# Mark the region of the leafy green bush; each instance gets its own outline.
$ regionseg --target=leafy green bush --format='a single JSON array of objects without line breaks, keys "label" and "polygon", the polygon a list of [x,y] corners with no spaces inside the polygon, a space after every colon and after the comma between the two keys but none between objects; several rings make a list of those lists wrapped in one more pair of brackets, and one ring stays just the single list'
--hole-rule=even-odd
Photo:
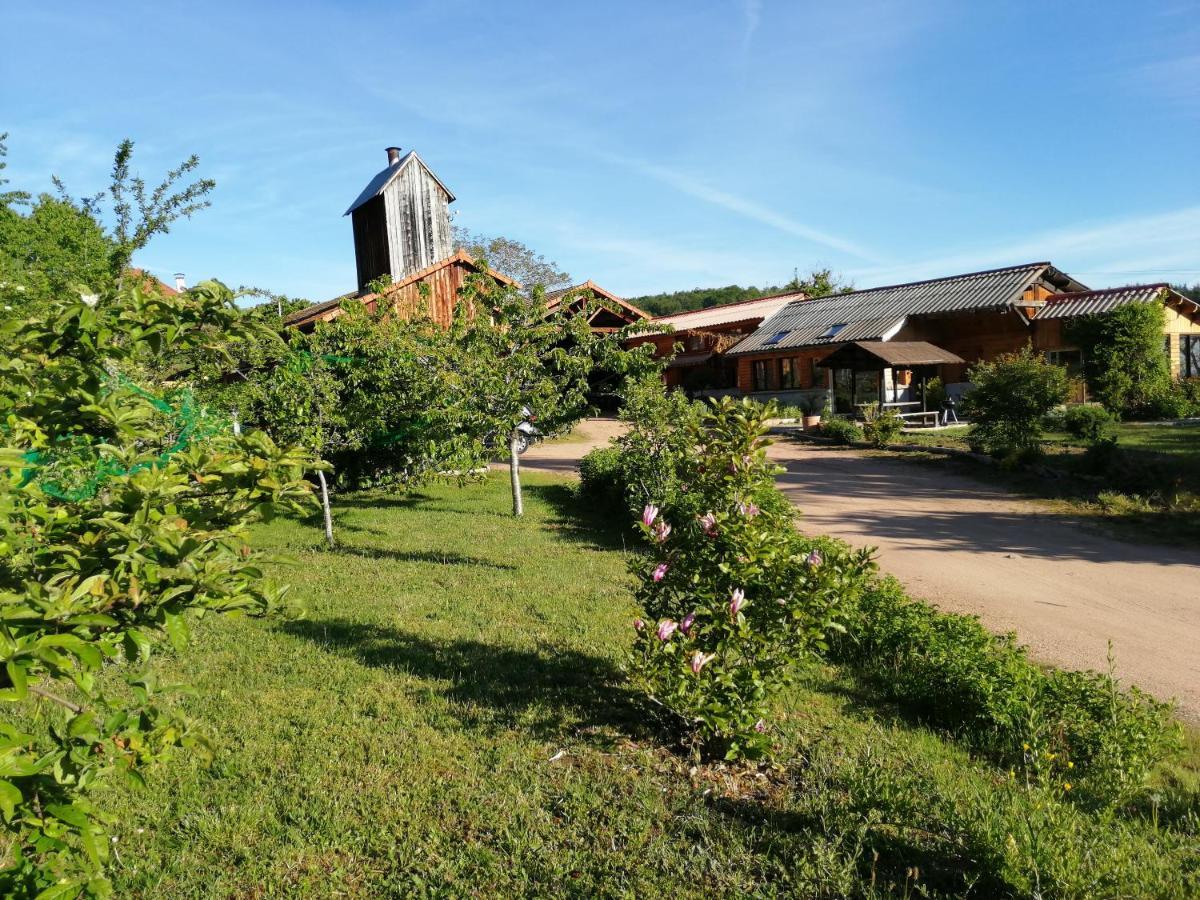
[{"label": "leafy green bush", "polygon": [[689,446],[677,465],[684,482],[670,507],[645,506],[641,528],[656,551],[651,559],[637,564],[641,582],[636,595],[652,621],[635,623],[637,638],[630,666],[631,678],[686,740],[692,739],[705,755],[732,759],[761,757],[770,750],[769,701],[790,681],[800,660],[825,646],[825,634],[839,627],[840,608],[850,601],[870,566],[868,553],[843,550],[826,555],[806,550],[793,524],[794,511],[773,484],[777,468],[766,460],[765,420],[773,411],[750,402],[724,399],[691,429]]},{"label": "leafy green bush", "polygon": [[580,460],[580,494],[585,497],[604,506],[623,509],[625,497],[625,486],[622,465],[622,453],[617,447],[595,447]]},{"label": "leafy green bush", "polygon": [[1163,339],[1166,313],[1161,303],[1130,303],[1105,313],[1070,320],[1064,335],[1083,352],[1084,372],[1090,391],[1109,410],[1128,418],[1176,417],[1178,412],[1168,360],[1163,352]]},{"label": "leafy green bush", "polygon": [[868,410],[862,431],[866,439],[877,447],[882,448],[894,443],[901,433],[904,426],[904,421],[894,409],[885,409],[881,411],[876,407]]},{"label": "leafy green bush", "polygon": [[615,441],[621,452],[621,470],[627,508],[631,517],[636,517],[647,503],[654,503],[664,508],[670,508],[680,492],[679,460],[685,457],[692,442],[692,432],[704,408],[703,404],[689,400],[681,391],[664,390],[658,375],[629,381],[623,392],[622,418],[628,425],[628,430]]},{"label": "leafy green bush", "polygon": [[166,705],[146,664],[167,639],[177,649],[188,644],[189,618],[211,612],[262,615],[280,608],[284,590],[270,582],[246,539],[247,526],[279,509],[307,511],[312,497],[303,472],[315,463],[305,452],[277,447],[262,431],[235,436],[229,427],[189,432],[157,395],[163,386],[134,380],[183,353],[217,354],[253,329],[234,307],[232,292],[215,281],[169,298],[135,285],[88,302],[60,302],[31,319],[0,324],[0,422],[0,703],[36,707],[24,730],[0,721],[0,812],[9,852],[0,877],[0,896],[107,895],[108,818],[91,797],[105,780],[140,785],[154,763],[179,746],[199,755],[208,753],[207,739]]},{"label": "leafy green bush", "polygon": [[973,448],[1000,458],[1022,460],[1038,453],[1043,418],[1052,409],[1066,400],[1068,387],[1065,370],[1047,361],[1028,347],[1017,353],[1005,354],[992,361],[976,363],[967,374],[974,387],[964,400],[964,409],[973,423],[968,438]]},{"label": "leafy green bush", "polygon": [[864,441],[864,432],[856,423],[847,418],[836,416],[821,422],[820,429],[822,435],[832,439],[839,443],[848,445]]},{"label": "leafy green bush", "polygon": [[1133,688],[1122,692],[1111,675],[1042,668],[1031,661],[1012,635],[993,636],[974,617],[945,613],[907,597],[898,582],[885,578],[861,593],[846,620],[846,631],[833,639],[830,658],[851,668],[917,717],[961,734],[968,744],[1010,765],[1021,764],[1032,754],[1073,770],[1076,795],[1091,803],[1110,804],[1122,802],[1144,787],[1151,770],[1178,748],[1179,732],[1171,717],[1171,707]]},{"label": "leafy green bush", "polygon": [[1078,404],[1067,407],[1062,416],[1062,427],[1075,438],[1093,444],[1115,435],[1117,418],[1102,406]]},{"label": "leafy green bush", "polygon": [[925,382],[924,394],[925,408],[929,410],[941,410],[948,396],[941,378],[936,376]]}]

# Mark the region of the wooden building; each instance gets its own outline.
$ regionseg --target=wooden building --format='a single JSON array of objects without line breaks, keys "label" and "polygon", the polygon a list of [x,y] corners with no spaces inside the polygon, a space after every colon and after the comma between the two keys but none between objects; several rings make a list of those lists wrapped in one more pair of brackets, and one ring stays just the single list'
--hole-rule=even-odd
[{"label": "wooden building", "polygon": [[763,321],[804,295],[793,292],[657,317],[650,320],[651,330],[626,341],[627,348],[650,342],[655,345],[655,358],[672,357],[663,373],[666,385],[683,388],[694,394],[725,393],[737,389],[736,363],[725,354],[744,338],[755,331]]},{"label": "wooden building", "polygon": [[1045,261],[789,303],[727,353],[737,363],[737,387],[742,393],[796,403],[814,393],[827,395],[836,413],[852,413],[864,403],[879,401],[897,403],[921,399],[923,382],[937,375],[951,396],[962,395],[970,386],[966,379],[969,366],[1030,345],[1070,368],[1080,365],[1079,352],[1064,341],[1062,323],[1072,317],[1103,312],[1128,302],[1160,302],[1168,309],[1163,349],[1171,355],[1173,372],[1183,377],[1200,371],[1200,307],[1163,284],[1093,291]]},{"label": "wooden building", "polygon": [[570,313],[590,308],[589,325],[594,333],[612,333],[630,325],[650,318],[649,314],[589,280],[579,284],[546,292],[545,298],[549,312],[563,310]]},{"label": "wooden building", "polygon": [[[310,331],[318,322],[331,320],[342,313],[344,301],[358,299],[372,311],[376,311],[381,300],[397,315],[404,319],[411,318],[421,310],[441,326],[448,327],[453,318],[460,292],[469,274],[480,271],[478,266],[466,251],[458,251],[450,256],[391,284],[381,293],[370,292],[363,294],[353,292],[294,312],[284,318],[284,325]],[[515,281],[489,268],[487,275],[499,284],[515,285]]]},{"label": "wooden building", "polygon": [[[358,290],[292,313],[284,319],[285,325],[305,330],[340,315],[344,301],[358,298],[374,311],[383,297],[394,313],[407,319],[423,308],[432,319],[445,327],[451,322],[466,276],[480,269],[468,253],[453,250],[448,206],[456,198],[413,150],[403,155],[398,147],[388,147],[388,165],[371,179],[346,212],[352,219],[358,283]],[[385,275],[393,282],[380,293],[371,292],[370,283]],[[516,285],[513,280],[489,268],[486,274],[499,284]]]},{"label": "wooden building", "polygon": [[1164,347],[1173,375],[1178,378],[1200,378],[1200,304],[1174,290],[1166,282],[1068,294],[1057,294],[1049,297],[1034,321],[1033,342],[1035,349],[1046,353],[1049,358],[1066,366],[1072,372],[1081,371],[1083,362],[1081,351],[1071,344],[1065,333],[1064,325],[1077,316],[1100,314],[1130,303],[1161,303],[1165,311]]}]

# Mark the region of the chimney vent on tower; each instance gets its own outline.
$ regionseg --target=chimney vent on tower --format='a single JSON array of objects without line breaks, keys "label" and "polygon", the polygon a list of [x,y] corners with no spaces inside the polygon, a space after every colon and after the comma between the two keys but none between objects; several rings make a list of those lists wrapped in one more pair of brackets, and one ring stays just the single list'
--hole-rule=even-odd
[{"label": "chimney vent on tower", "polygon": [[186,290],[185,274],[176,272],[174,275],[176,290],[181,292]]},{"label": "chimney vent on tower", "polygon": [[386,150],[389,166],[394,166],[400,161],[401,155],[401,147],[388,147]]}]

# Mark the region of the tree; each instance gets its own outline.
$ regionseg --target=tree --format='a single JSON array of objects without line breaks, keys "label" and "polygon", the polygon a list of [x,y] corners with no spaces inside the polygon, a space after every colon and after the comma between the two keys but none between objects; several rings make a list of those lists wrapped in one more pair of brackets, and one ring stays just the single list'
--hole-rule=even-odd
[{"label": "tree", "polygon": [[109,259],[112,276],[120,281],[131,262],[134,253],[144,248],[155,235],[168,233],[172,224],[180,218],[189,218],[196,212],[211,205],[208,196],[215,187],[215,181],[203,178],[176,189],[177,184],[199,166],[199,158],[194,153],[167,174],[159,185],[147,194],[145,181],[130,171],[134,143],[128,138],[121,142],[115,154],[109,192],[114,220],[112,236],[115,245]]},{"label": "tree", "polygon": [[[58,195],[41,194],[27,215],[21,215],[12,207],[31,204],[27,192],[0,192],[0,301],[14,317],[28,313],[81,286],[97,294],[123,283],[134,253],[146,247],[155,235],[168,233],[173,223],[211,205],[208,196],[216,185],[210,178],[179,184],[200,165],[195,154],[167,173],[159,185],[149,192],[143,179],[131,172],[133,141],[126,139],[116,149],[109,192],[74,199],[57,176],[52,178]],[[5,145],[0,135],[0,171],[4,166]],[[0,189],[7,181],[0,177]]]},{"label": "tree", "polygon": [[991,454],[1017,462],[1037,454],[1043,418],[1051,409],[1067,401],[1068,383],[1065,369],[1050,362],[1027,346],[1019,352],[1001,355],[994,360],[975,364],[967,374],[973,386],[964,401],[964,408],[973,421],[969,437],[971,444]]},{"label": "tree", "polygon": [[546,290],[569,283],[570,275],[561,270],[555,262],[549,261],[519,241],[500,236],[491,237],[471,232],[455,224],[453,228],[453,238],[455,249],[464,250],[476,260],[485,259],[497,271],[515,280],[528,292],[539,286]]},{"label": "tree", "polygon": [[855,290],[853,284],[842,280],[841,276],[833,274],[829,268],[812,270],[804,280],[799,277],[798,270],[794,270],[793,279],[785,286],[788,291],[803,292],[807,298],[817,298],[836,294],[849,293]]},{"label": "tree", "polygon": [[1065,330],[1065,337],[1081,349],[1084,360],[1084,374],[1091,392],[1112,412],[1131,417],[1156,416],[1172,394],[1172,380],[1169,360],[1164,352],[1165,310],[1159,302],[1126,304],[1103,314],[1080,317],[1069,322]]},{"label": "tree", "polygon": [[91,298],[66,298],[28,319],[0,324],[5,353],[0,364],[0,588],[0,702],[15,711],[0,721],[0,815],[11,852],[0,874],[0,895],[11,896],[107,895],[108,818],[90,796],[97,783],[123,778],[135,786],[176,746],[204,754],[209,740],[165,705],[146,664],[165,639],[179,649],[188,642],[189,614],[226,613],[265,615],[281,608],[285,590],[265,579],[260,557],[246,542],[246,525],[282,509],[301,511],[312,502],[303,473],[313,462],[302,451],[278,447],[263,432],[235,435],[225,420],[207,418],[185,390],[170,390],[152,377],[179,354],[222,354],[229,343],[258,329],[235,309],[229,289],[208,281],[178,296],[163,296],[136,283]]},{"label": "tree", "polygon": [[81,287],[101,291],[109,281],[110,256],[114,245],[90,211],[71,201],[42,193],[24,216],[11,209],[0,209],[0,277],[7,283],[0,290],[4,303],[12,309],[5,310],[7,317],[20,317],[50,304],[53,300]]},{"label": "tree", "polygon": [[573,313],[564,309],[549,310],[540,289],[529,299],[510,286],[500,286],[484,275],[471,276],[464,290],[463,314],[447,336],[458,351],[445,357],[455,373],[453,381],[462,390],[461,425],[485,444],[507,442],[514,515],[524,514],[519,465],[519,425],[531,415],[544,434],[567,430],[587,414],[589,376],[597,367],[634,379],[651,364],[648,346],[627,352],[620,347],[620,335],[593,335],[587,323],[591,307]]}]

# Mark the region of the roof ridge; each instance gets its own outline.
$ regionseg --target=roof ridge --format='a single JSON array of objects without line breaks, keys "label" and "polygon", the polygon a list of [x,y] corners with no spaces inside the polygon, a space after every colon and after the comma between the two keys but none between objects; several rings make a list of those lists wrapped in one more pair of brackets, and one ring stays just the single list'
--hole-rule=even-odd
[{"label": "roof ridge", "polygon": [[1047,297],[1045,302],[1049,304],[1063,302],[1072,299],[1078,299],[1097,295],[1118,293],[1129,291],[1138,291],[1152,289],[1170,289],[1171,285],[1166,282],[1150,283],[1115,287],[1077,292],[1058,292]]},{"label": "roof ridge", "polygon": [[947,276],[917,280],[889,285],[883,285],[841,293],[825,295],[821,297],[812,298],[806,302],[812,302],[849,297],[859,294],[870,293],[942,282],[947,282],[1012,271],[1043,268],[1053,265],[1049,260],[1024,264],[1005,266]]}]

